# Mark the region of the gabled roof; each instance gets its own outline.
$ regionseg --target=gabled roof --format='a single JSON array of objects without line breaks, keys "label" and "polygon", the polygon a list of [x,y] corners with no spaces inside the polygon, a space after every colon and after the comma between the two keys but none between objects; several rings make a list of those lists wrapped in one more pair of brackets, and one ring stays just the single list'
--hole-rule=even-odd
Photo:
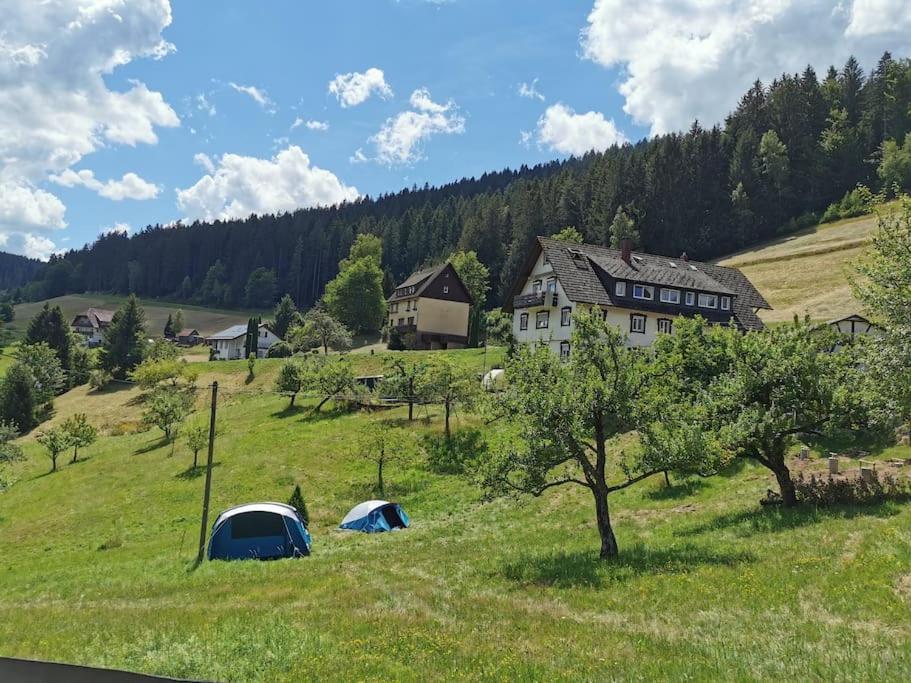
[{"label": "gabled roof", "polygon": [[110,324],[115,312],[107,309],[89,308],[85,312],[75,316],[73,322],[80,317],[86,317],[92,326],[93,327],[99,328]]},{"label": "gabled roof", "polygon": [[178,332],[176,336],[180,337],[191,336],[198,336],[199,334],[198,330],[194,328],[186,328]]},{"label": "gabled roof", "polygon": [[[470,294],[455,269],[448,261],[434,267],[415,272],[399,285],[397,285],[392,295],[388,297],[387,302],[391,302],[413,298],[420,297],[424,292],[436,279],[440,275],[446,270],[450,270],[470,298]],[[414,287],[415,292],[410,292],[406,291],[400,294],[399,290]]]},{"label": "gabled roof", "polygon": [[[754,308],[771,309],[770,305],[745,276],[737,269],[699,262],[638,252],[632,252],[629,264],[623,259],[619,250],[595,245],[573,243],[538,236],[536,244],[504,307],[507,312],[512,310],[512,297],[520,292],[540,254],[543,250],[568,298],[576,302],[605,306],[632,307],[630,300],[616,297],[609,282],[615,280],[671,287],[732,297],[732,311],[717,312],[715,318],[733,316],[743,329],[761,329],[764,325],[754,312]],[[635,307],[665,311],[667,305],[635,301]],[[706,309],[689,310],[675,306],[671,312],[676,314],[699,313],[706,316]]]},{"label": "gabled roof", "polygon": [[208,340],[232,340],[246,335],[247,331],[247,324],[238,324],[207,337]]},{"label": "gabled roof", "polygon": [[855,313],[843,317],[832,319],[827,321],[826,325],[834,325],[843,322],[851,321],[852,322],[860,322],[869,324],[877,328],[877,325],[865,317]]}]

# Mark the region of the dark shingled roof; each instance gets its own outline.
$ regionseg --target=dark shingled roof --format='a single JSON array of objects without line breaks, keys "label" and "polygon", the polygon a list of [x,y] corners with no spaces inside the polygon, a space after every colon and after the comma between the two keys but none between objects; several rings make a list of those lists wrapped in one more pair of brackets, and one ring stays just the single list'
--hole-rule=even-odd
[{"label": "dark shingled roof", "polygon": [[[661,310],[683,315],[698,313],[716,322],[721,322],[733,316],[740,327],[749,330],[762,329],[763,324],[754,311],[755,308],[771,309],[770,305],[745,276],[737,269],[699,262],[635,252],[629,264],[624,261],[619,250],[595,245],[579,244],[539,236],[537,246],[544,251],[568,298],[573,301],[598,305]],[[689,309],[679,306],[616,297],[609,285],[611,280],[622,280],[630,282],[664,286],[728,296],[732,296],[732,310],[711,312],[707,309]],[[513,295],[520,291],[539,253],[536,248],[514,289]],[[503,308],[511,311],[511,300]]]}]

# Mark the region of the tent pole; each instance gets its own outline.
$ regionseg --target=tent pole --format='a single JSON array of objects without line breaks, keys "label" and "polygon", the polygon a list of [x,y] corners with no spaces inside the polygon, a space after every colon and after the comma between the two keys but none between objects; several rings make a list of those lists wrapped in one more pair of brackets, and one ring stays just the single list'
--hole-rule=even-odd
[{"label": "tent pole", "polygon": [[215,433],[218,382],[214,380],[211,386],[212,390],[208,446],[207,464],[203,504],[199,546],[196,561],[196,567],[204,560],[207,526],[208,511],[210,499],[211,479]]}]

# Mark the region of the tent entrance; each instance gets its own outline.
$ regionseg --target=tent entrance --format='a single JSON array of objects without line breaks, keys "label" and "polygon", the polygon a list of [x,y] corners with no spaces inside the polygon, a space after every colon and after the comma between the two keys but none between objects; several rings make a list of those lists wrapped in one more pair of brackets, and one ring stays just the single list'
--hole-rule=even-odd
[{"label": "tent entrance", "polygon": [[394,505],[388,505],[382,509],[382,515],[390,528],[404,528],[405,524],[399,515]]}]

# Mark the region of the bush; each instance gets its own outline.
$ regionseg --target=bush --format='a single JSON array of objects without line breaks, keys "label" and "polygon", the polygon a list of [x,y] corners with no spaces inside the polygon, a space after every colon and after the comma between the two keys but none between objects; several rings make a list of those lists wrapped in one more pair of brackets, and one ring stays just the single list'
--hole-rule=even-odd
[{"label": "bush", "polygon": [[389,329],[387,346],[388,350],[397,351],[405,350],[405,345],[400,332],[397,327],[391,327]]},{"label": "bush", "polygon": [[820,221],[818,215],[812,212],[806,212],[796,218],[792,218],[776,231],[778,235],[787,235],[817,225]]},{"label": "bush", "polygon": [[462,474],[471,469],[472,465],[487,451],[487,444],[481,431],[476,429],[464,429],[452,433],[449,441],[443,435],[429,434],[422,437],[421,444],[426,453],[428,466],[433,473],[444,474]]},{"label": "bush", "polygon": [[911,500],[911,482],[898,480],[891,474],[874,471],[874,481],[868,482],[860,478],[835,478],[830,475],[824,478],[811,475],[807,479],[802,472],[793,480],[798,498],[802,502],[821,507],[844,504],[859,505],[877,504],[887,501],[905,502]]},{"label": "bush", "polygon": [[89,386],[93,390],[99,391],[103,389],[111,382],[113,378],[111,374],[104,370],[98,369],[90,372],[88,382]]},{"label": "bush", "polygon": [[267,352],[267,357],[272,358],[285,358],[293,355],[293,349],[287,342],[279,341],[272,345]]},{"label": "bush", "polygon": [[870,189],[863,185],[858,185],[857,187],[846,193],[842,199],[830,205],[822,215],[820,222],[825,223],[865,215],[871,212],[873,207],[882,202],[882,195],[874,195]]},{"label": "bush", "polygon": [[309,513],[299,485],[296,485],[290,498],[288,504],[296,509],[299,513],[303,521],[305,527],[309,527]]}]

